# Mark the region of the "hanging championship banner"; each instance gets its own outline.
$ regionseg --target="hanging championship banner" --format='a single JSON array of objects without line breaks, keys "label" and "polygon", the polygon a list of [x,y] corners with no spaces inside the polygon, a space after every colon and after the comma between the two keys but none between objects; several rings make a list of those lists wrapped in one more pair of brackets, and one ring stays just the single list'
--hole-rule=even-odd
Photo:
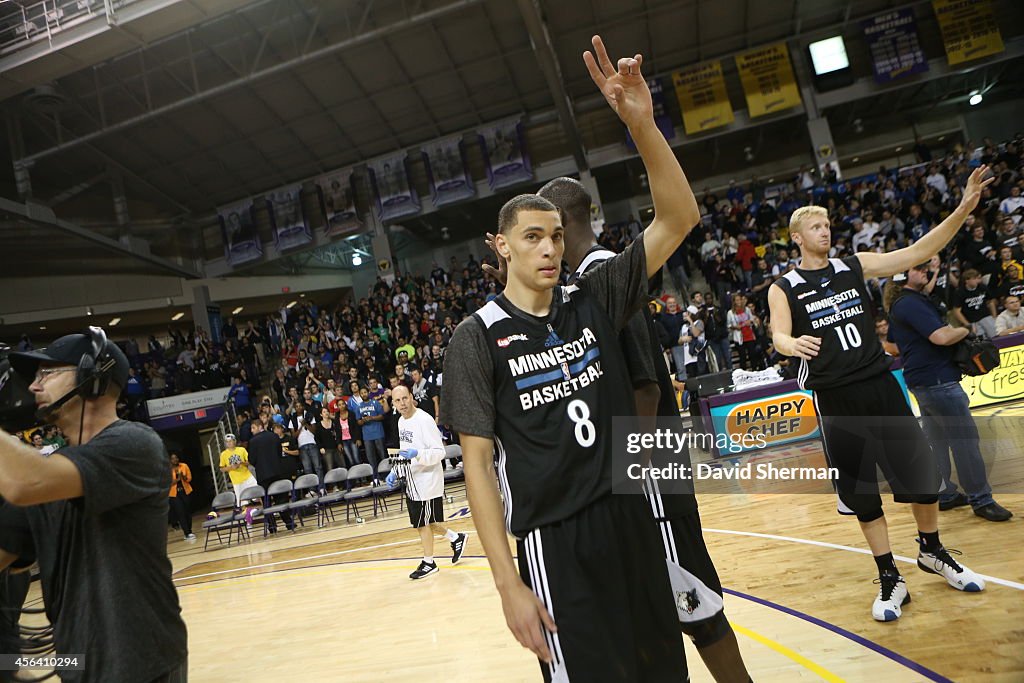
[{"label": "hanging championship banner", "polygon": [[[653,112],[656,126],[667,141],[675,138],[675,129],[667,109],[663,84],[660,78],[656,77],[646,80],[652,97]],[[626,142],[627,146],[634,150],[637,149],[627,128],[627,137]]]},{"label": "hanging championship banner", "polygon": [[1004,46],[998,23],[993,11],[991,0],[931,0],[941,31],[949,65],[953,65],[1003,52]]},{"label": "hanging championship banner", "polygon": [[801,99],[785,43],[777,43],[738,55],[735,58],[744,91],[750,117],[754,118],[782,111],[800,105]]},{"label": "hanging championship banner", "polygon": [[465,199],[475,195],[475,187],[466,167],[462,137],[458,135],[421,145],[421,151],[431,187],[433,205],[438,207]]},{"label": "hanging championship banner", "polygon": [[253,213],[253,203],[251,199],[247,199],[218,209],[224,247],[225,260],[228,265],[234,267],[257,260],[262,257],[263,250]]},{"label": "hanging championship banner", "polygon": [[358,215],[355,204],[355,194],[352,182],[353,168],[348,168],[331,173],[321,177],[317,181],[323,192],[325,217],[326,221],[325,234],[330,237],[352,234],[361,231],[363,224]]},{"label": "hanging championship banner", "polygon": [[908,75],[926,72],[928,68],[928,62],[919,44],[915,15],[912,8],[905,8],[868,19],[862,22],[865,38],[872,57],[875,81],[879,83],[886,83]]},{"label": "hanging championship banner", "polygon": [[381,221],[391,220],[418,213],[421,209],[419,197],[411,186],[406,166],[407,152],[402,152],[372,161],[367,164],[375,191],[378,214]]},{"label": "hanging championship banner", "polygon": [[523,141],[521,121],[517,119],[477,129],[477,133],[482,147],[487,173],[489,186],[492,190],[532,180],[533,172]]},{"label": "hanging championship banner", "polygon": [[275,247],[280,252],[309,244],[312,240],[312,233],[303,215],[300,199],[301,185],[295,185],[290,187],[280,188],[267,194],[266,198],[271,202],[272,208],[271,216]]},{"label": "hanging championship banner", "polygon": [[715,60],[672,73],[673,82],[682,113],[685,132],[688,136],[733,123],[734,119],[732,108],[727,92],[720,61]]}]

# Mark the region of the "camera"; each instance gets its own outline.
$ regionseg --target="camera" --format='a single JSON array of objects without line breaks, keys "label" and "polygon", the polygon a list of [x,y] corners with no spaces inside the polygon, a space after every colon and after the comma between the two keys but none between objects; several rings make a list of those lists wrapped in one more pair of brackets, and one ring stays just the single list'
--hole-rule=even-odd
[{"label": "camera", "polygon": [[29,388],[30,382],[15,371],[11,366],[9,361],[10,347],[0,342],[0,428],[10,432],[22,431],[38,424],[35,414],[36,410],[35,399]]}]

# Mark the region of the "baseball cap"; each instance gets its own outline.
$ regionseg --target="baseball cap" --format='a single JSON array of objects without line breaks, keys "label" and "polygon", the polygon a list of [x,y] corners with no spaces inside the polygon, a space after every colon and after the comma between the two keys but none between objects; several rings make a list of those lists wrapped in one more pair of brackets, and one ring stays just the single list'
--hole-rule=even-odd
[{"label": "baseball cap", "polygon": [[[92,353],[93,345],[91,336],[84,334],[71,334],[58,339],[45,348],[27,352],[14,352],[9,355],[10,364],[15,371],[28,381],[32,382],[41,363],[55,363],[65,365],[78,366],[83,357]],[[114,365],[110,372],[111,380],[120,387],[124,387],[129,376],[129,362],[122,350],[109,340],[106,343],[104,352],[114,360]]]},{"label": "baseball cap", "polygon": [[236,438],[234,434],[228,433],[229,434],[225,434],[225,440],[229,440],[236,441]]}]

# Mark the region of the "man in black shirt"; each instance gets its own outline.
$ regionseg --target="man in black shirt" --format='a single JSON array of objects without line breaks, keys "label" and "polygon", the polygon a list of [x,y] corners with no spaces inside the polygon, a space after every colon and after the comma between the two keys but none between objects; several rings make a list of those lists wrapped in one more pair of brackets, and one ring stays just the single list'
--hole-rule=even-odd
[{"label": "man in black shirt", "polygon": [[[287,478],[282,471],[284,460],[281,438],[273,431],[265,430],[259,421],[255,421],[252,426],[253,434],[247,448],[250,465],[254,468],[258,485],[266,491],[274,481]],[[282,511],[281,516],[288,530],[294,530],[294,523],[289,511]],[[275,518],[271,516],[266,520],[271,534],[276,533],[277,527]],[[268,506],[272,504],[265,498],[264,505]]]},{"label": "man in black shirt", "polygon": [[824,451],[829,466],[838,470],[838,478],[834,481],[840,514],[856,515],[879,570],[880,589],[872,607],[872,615],[878,622],[899,619],[902,606],[911,600],[904,580],[896,568],[874,472],[879,465],[891,485],[896,502],[910,503],[919,530],[918,566],[926,572],[942,575],[952,587],[969,592],[981,591],[985,584],[979,576],[953,559],[938,539],[938,469],[936,460],[895,379],[874,329],[865,279],[891,276],[930,259],[954,237],[967,216],[976,208],[983,188],[992,180],[982,180],[988,169],[983,166],[972,173],[956,211],[910,247],[887,253],[862,252],[842,260],[827,258],[832,238],[827,210],[816,206],[802,207],[791,215],[791,236],[801,249],[801,266],[783,276],[768,290],[774,345],[781,354],[802,359],[798,376],[801,388],[814,390],[815,406],[820,417]]},{"label": "man in black shirt", "polygon": [[411,391],[417,407],[428,414],[437,421],[439,402],[439,394],[437,388],[423,376],[422,370],[418,366],[413,366],[410,373],[412,381]]},{"label": "man in black shirt", "polygon": [[11,354],[11,366],[29,382],[42,418],[62,429],[70,443],[47,458],[0,430],[0,495],[10,503],[0,507],[0,567],[38,560],[47,617],[53,626],[56,653],[84,655],[84,671],[78,675],[81,680],[123,683],[160,680],[183,680],[187,670],[187,637],[167,555],[168,492],[171,485],[169,457],[158,435],[147,425],[117,420],[115,403],[128,375],[128,358],[96,327],[87,334],[66,335],[41,351]]},{"label": "man in black shirt", "polygon": [[976,269],[967,269],[963,274],[964,285],[955,293],[953,312],[954,316],[960,324],[971,329],[973,333],[989,338],[995,337],[995,319],[997,314],[995,298],[990,294],[987,286],[983,283],[981,274]]},{"label": "man in black shirt", "polygon": [[[691,637],[703,660],[717,681],[743,681],[749,679],[735,637],[724,614],[721,583],[703,540],[696,498],[691,485],[681,492],[669,488],[664,496],[655,479],[645,481],[647,497],[662,536],[665,556],[671,567],[670,578],[674,594],[695,596],[685,608],[677,606],[681,630]],[[669,427],[680,433],[682,429],[679,406],[650,311],[645,307],[633,315],[619,335],[635,397],[637,415],[648,419],[640,427],[650,432],[656,427]],[[579,181],[569,178],[556,178],[540,189],[537,194],[548,199],[560,209],[565,223],[565,260],[573,271],[569,284],[576,282],[615,254],[597,244],[590,223],[591,196]],[[706,323],[714,324],[714,305],[704,308],[702,295],[697,291],[691,299]],[[671,456],[672,461],[690,467],[689,453],[685,450],[680,454]],[[708,335],[715,329],[708,326]],[[723,318],[721,330],[726,330]],[[658,461],[657,466],[669,464]]]},{"label": "man in black shirt", "polygon": [[[533,194],[510,199],[499,214],[495,248],[507,262],[508,282],[504,292],[458,326],[446,355],[440,419],[459,433],[471,508],[510,627],[519,642],[539,656],[544,679],[685,681],[686,669],[668,575],[649,508],[638,495],[611,496],[611,417],[635,412],[625,364],[615,339],[618,330],[646,301],[648,272],[656,273],[700,218],[696,201],[672,151],[654,123],[651,96],[637,58],[619,60],[617,71],[598,37],[594,38],[597,60],[588,52],[584,57],[592,77],[628,128],[647,169],[656,212],[652,225],[622,254],[609,260],[576,286],[558,287],[564,234],[556,206]],[[503,527],[520,538],[518,577]],[[496,451],[505,510],[503,515],[493,466]]]}]

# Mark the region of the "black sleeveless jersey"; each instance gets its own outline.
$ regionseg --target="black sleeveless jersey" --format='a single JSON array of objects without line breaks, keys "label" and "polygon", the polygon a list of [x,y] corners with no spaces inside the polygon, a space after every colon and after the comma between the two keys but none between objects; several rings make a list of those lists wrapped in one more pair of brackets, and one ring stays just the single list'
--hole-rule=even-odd
[{"label": "black sleeveless jersey", "polygon": [[819,355],[810,361],[801,361],[798,377],[801,388],[813,390],[838,388],[888,371],[889,363],[876,336],[861,265],[856,255],[842,259],[829,259],[827,267],[816,270],[796,269],[784,275],[773,286],[780,286],[787,296],[792,316],[792,337],[807,335],[822,338]]},{"label": "black sleeveless jersey", "polygon": [[584,290],[574,285],[556,288],[552,309],[545,319],[530,316],[513,306],[501,295],[473,314],[484,330],[493,364],[496,414],[494,436],[499,484],[505,503],[506,527],[520,539],[532,529],[566,519],[596,500],[611,493],[612,471],[613,417],[635,414],[634,400],[625,363],[614,341],[617,332],[607,312]]},{"label": "black sleeveless jersey", "polygon": [[[675,390],[653,320],[648,309],[644,306],[618,334],[620,346],[626,355],[627,368],[636,387],[638,378],[644,382],[655,382],[659,388],[659,399],[657,407],[657,427],[682,431],[682,423]],[[667,480],[646,490],[655,517],[672,519],[695,513],[698,509],[692,479]],[[616,254],[597,244],[588,251],[577,270],[570,278],[570,283],[584,276],[590,270]],[[684,443],[681,452],[652,452],[652,465],[663,468],[670,463],[680,464],[692,472],[692,463],[687,445]]]}]

